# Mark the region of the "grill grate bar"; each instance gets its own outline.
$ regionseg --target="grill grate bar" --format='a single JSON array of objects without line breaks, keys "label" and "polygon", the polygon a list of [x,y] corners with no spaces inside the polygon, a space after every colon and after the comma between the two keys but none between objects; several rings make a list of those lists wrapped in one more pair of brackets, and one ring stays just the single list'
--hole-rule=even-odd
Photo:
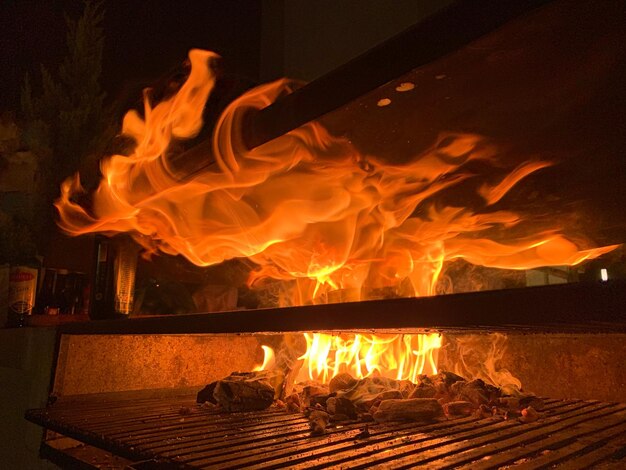
[{"label": "grill grate bar", "polygon": [[[456,461],[456,465],[464,464],[469,460],[461,452],[485,451],[485,444],[491,444],[491,448],[494,454],[514,448],[529,441],[533,442],[552,432],[566,431],[571,425],[598,417],[608,416],[612,411],[605,405],[597,405],[582,410],[544,419],[533,423],[523,425],[518,422],[513,422],[500,432],[480,437],[474,439],[470,437],[461,441],[446,443],[438,448],[424,449],[417,445],[408,445],[398,450],[403,456],[395,459],[393,463],[395,468],[406,468],[417,463],[425,464],[436,460],[438,465],[441,461],[443,468],[455,467],[455,464],[444,464],[444,462],[452,462]],[[419,456],[414,455],[419,451]],[[488,453],[479,456],[489,455]],[[457,453],[462,455],[453,455]]]},{"label": "grill grate bar", "polygon": [[[602,431],[615,435],[615,427],[626,426],[625,420],[626,416],[621,412],[626,406],[620,409],[606,408],[597,412],[582,415],[559,421],[552,425],[542,426],[533,431],[524,433],[518,437],[502,440],[488,445],[467,450],[449,457],[438,459],[437,463],[446,468],[460,468],[461,464],[468,463],[467,468],[498,468],[499,465],[510,464],[525,456],[560,447],[587,435],[593,432],[601,440]],[[481,459],[488,458],[481,463]],[[604,431],[607,427],[609,431]]]},{"label": "grill grate bar", "polygon": [[[182,460],[188,463],[190,462],[197,466],[203,467],[207,465],[219,464],[220,468],[238,467],[252,464],[259,461],[257,455],[262,454],[262,459],[267,462],[270,458],[294,454],[305,448],[309,450],[314,454],[328,452],[330,448],[338,447],[339,448],[352,446],[354,442],[358,440],[357,436],[364,426],[362,423],[347,425],[340,429],[329,429],[327,434],[321,437],[311,437],[307,425],[306,432],[291,436],[291,440],[281,440],[278,444],[274,444],[274,440],[264,443],[255,442],[255,446],[252,450],[244,448],[238,449],[245,452],[242,456],[236,455],[216,455],[211,451],[211,458],[204,458],[198,461],[198,457],[204,457],[207,453],[195,454]],[[388,437],[402,433],[410,433],[415,431],[416,424],[400,424],[392,428],[388,427],[385,433],[381,427],[376,435],[381,441],[384,435]],[[429,427],[442,429],[456,426],[449,423],[442,423]],[[467,419],[466,421],[476,421],[473,419]]]},{"label": "grill grate bar", "polygon": [[[369,439],[361,440],[356,443],[355,437],[360,431],[341,432],[336,434],[330,433],[322,438],[312,438],[306,434],[305,439],[295,442],[285,441],[275,450],[266,450],[263,454],[263,461],[271,466],[275,464],[281,465],[286,462],[295,465],[298,459],[297,454],[305,452],[308,459],[315,457],[317,461],[328,453],[332,453],[331,457],[345,450],[352,452],[356,446],[362,446],[376,442],[381,442],[420,432],[429,432],[433,435],[448,435],[464,431],[485,429],[484,420],[478,421],[474,418],[466,418],[457,420],[428,425],[412,423],[389,425],[376,425],[376,431]],[[254,464],[255,460],[246,452],[243,457],[235,457],[231,455],[227,460],[204,459],[193,463],[200,466],[219,463],[222,468],[239,467]],[[557,402],[555,408],[564,406],[563,402]],[[588,406],[584,402],[580,402],[578,406]],[[262,450],[262,444],[257,444]]]},{"label": "grill grate bar", "polygon": [[[277,461],[280,466],[287,461],[294,466],[297,462],[297,454],[306,451],[309,459],[315,457],[316,461],[332,451],[334,455],[345,450],[352,452],[356,446],[362,446],[376,442],[381,442],[418,432],[430,432],[445,435],[470,429],[484,427],[474,418],[467,418],[428,425],[417,425],[413,423],[382,426],[376,426],[376,431],[369,439],[359,440],[356,437],[363,425],[359,426],[356,431],[351,430],[347,431],[343,430],[337,433],[331,432],[322,438],[312,438],[307,434],[301,439],[284,442],[280,445],[270,449],[264,449],[261,445],[259,450],[263,450],[263,463],[271,463]],[[253,464],[254,460],[247,451],[243,458],[230,456],[227,460],[205,459],[192,463],[201,466],[219,463],[222,468],[238,467]],[[559,402],[558,405],[564,405]],[[228,467],[225,466],[228,461]]]},{"label": "grill grate bar", "polygon": [[[196,431],[189,433],[187,427],[177,434],[175,441],[180,445],[165,445],[156,441],[152,441],[147,447],[141,442],[136,443],[144,448],[161,453],[175,452],[180,455],[183,451],[183,448],[191,446],[195,448],[199,448],[199,443],[207,441],[215,443],[214,448],[224,447],[224,444],[233,445],[266,438],[272,438],[281,437],[290,433],[297,432],[308,428],[308,423],[302,417],[298,417],[297,421],[289,420],[285,420],[281,422],[276,422],[269,426],[262,424],[250,427],[240,426],[229,426],[213,429],[210,434],[201,430]],[[185,442],[179,442],[184,439],[188,440]]]},{"label": "grill grate bar", "polygon": [[[132,443],[137,443],[157,441],[163,437],[173,432],[178,433],[182,427],[184,430],[199,429],[203,429],[205,433],[220,432],[229,427],[236,429],[244,429],[253,430],[259,427],[258,417],[253,415],[239,416],[235,419],[224,419],[222,415],[203,415],[192,417],[179,415],[177,418],[160,423],[158,428],[144,428],[140,427],[127,430],[121,430],[109,433],[109,435],[117,439],[124,439]],[[270,414],[264,414],[262,424],[266,424],[270,427],[274,427],[287,424],[291,421],[300,417],[283,413],[274,413]]]},{"label": "grill grate bar", "polygon": [[[165,405],[158,403],[154,403],[154,400],[132,406],[125,403],[120,407],[112,411],[110,402],[101,405],[97,408],[92,408],[80,413],[77,417],[70,413],[67,418],[72,420],[77,424],[80,422],[91,422],[91,428],[105,431],[112,425],[129,425],[137,422],[137,419],[158,421],[169,416],[179,415],[179,411],[181,407],[189,404],[188,397],[187,400],[182,399],[173,403],[169,403]],[[83,404],[77,406],[82,410],[82,405]],[[54,406],[51,410],[55,410]]]},{"label": "grill grate bar", "polygon": [[[311,437],[308,431],[308,425],[305,425],[306,432],[300,433],[282,432],[281,437],[291,434],[288,439],[281,439],[279,446],[271,443],[278,439],[269,439],[267,443],[256,439],[254,449],[249,449],[242,446],[240,450],[246,450],[246,458],[253,454],[259,453],[263,453],[265,458],[270,457],[269,451],[278,450],[284,450],[288,445],[300,443],[302,440],[306,441],[306,447],[310,450],[312,443]],[[324,438],[329,442],[342,441],[353,441],[352,435],[358,434],[365,424],[363,423],[354,423],[346,422],[338,429],[328,428],[328,434]],[[212,462],[217,455],[211,450],[221,446],[213,444],[215,438],[195,440],[194,444],[199,450],[194,452],[193,455],[180,459],[188,462],[209,456]],[[454,426],[458,426],[464,423],[474,423],[477,421],[473,418],[466,418],[449,422],[441,423],[428,427],[433,429],[440,428],[448,428]],[[406,430],[410,433],[416,425],[411,423],[405,424],[397,423],[392,427],[388,427],[389,432],[397,433]],[[239,444],[241,443],[236,439],[229,443],[229,449],[233,449],[233,444]],[[378,425],[377,428],[380,435],[385,429],[385,425]],[[233,457],[233,452],[229,452],[229,461],[239,457]],[[558,402],[560,406],[564,406],[562,402]],[[220,463],[226,460],[220,459]],[[202,463],[207,463],[203,459]]]},{"label": "grill grate bar", "polygon": [[[561,465],[571,468],[584,468],[597,464],[608,468],[621,463],[626,453],[626,405],[584,401],[546,400],[545,415],[534,423],[521,424],[517,421],[504,421],[499,418],[476,419],[471,417],[425,424],[413,423],[369,424],[370,437],[360,436],[364,423],[344,423],[342,427],[329,428],[327,435],[310,437],[307,419],[298,414],[289,414],[279,410],[227,414],[197,406],[194,396],[128,401],[115,400],[81,403],[59,402],[49,409],[28,411],[27,418],[52,430],[133,460],[157,460],[168,468],[340,468],[403,468],[420,464],[435,468],[496,468],[506,465],[529,469]],[[181,406],[191,409],[181,415]]]},{"label": "grill grate bar", "polygon": [[[181,413],[181,407],[179,406],[168,412],[163,412],[159,414],[149,415],[145,417],[138,415],[129,420],[118,416],[118,420],[107,420],[106,424],[102,426],[96,425],[89,428],[108,434],[112,434],[136,431],[140,431],[143,429],[152,429],[152,425],[167,426],[165,425],[179,423],[181,419],[191,422],[198,419],[208,416],[216,416],[216,424],[233,421],[225,418],[219,420],[220,414],[214,411],[205,410],[195,407],[187,407],[191,413],[187,414]],[[281,417],[286,414],[278,411],[269,412]],[[241,415],[240,420],[250,419],[250,415]]]},{"label": "grill grate bar", "polygon": [[[528,470],[552,466],[576,457],[576,466],[568,462],[568,468],[587,468],[602,461],[611,459],[615,456],[619,456],[619,449],[623,450],[621,455],[624,459],[626,452],[626,425],[623,421],[619,424],[607,426],[604,431],[588,430],[578,438],[572,440],[556,450],[547,452],[527,462],[519,463],[518,468]],[[626,460],[621,463],[626,466]],[[612,442],[612,445],[606,445]]]},{"label": "grill grate bar", "polygon": [[[339,452],[316,459],[316,465],[323,466],[336,464],[349,461],[351,465],[356,465],[362,461],[365,466],[374,465],[378,462],[383,460],[381,453],[395,457],[411,450],[408,446],[413,445],[420,449],[435,449],[451,442],[467,442],[471,439],[475,439],[494,433],[499,434],[517,423],[513,421],[504,421],[494,418],[473,421],[472,426],[453,428],[444,432],[435,431],[424,433],[422,427],[416,427],[414,433],[406,434],[397,434],[380,442],[371,439],[361,443],[358,450],[358,455],[355,455],[354,449],[349,448],[343,452]],[[593,405],[582,401],[565,407],[561,415],[565,415],[569,413],[577,413],[583,409]],[[311,468],[308,464],[304,463],[293,468]],[[274,468],[270,465],[259,468]]]}]

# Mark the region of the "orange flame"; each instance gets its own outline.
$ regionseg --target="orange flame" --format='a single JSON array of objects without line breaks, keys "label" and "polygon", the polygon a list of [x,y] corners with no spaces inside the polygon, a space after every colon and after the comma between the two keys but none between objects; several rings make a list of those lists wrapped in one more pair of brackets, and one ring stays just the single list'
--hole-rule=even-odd
[{"label": "orange flame", "polygon": [[238,257],[248,257],[259,266],[249,279],[250,286],[266,278],[288,281],[292,289],[282,303],[297,304],[320,302],[337,289],[357,292],[356,301],[363,286],[375,287],[401,286],[405,295],[432,295],[444,262],[460,258],[475,264],[501,268],[524,269],[553,265],[574,265],[612,250],[615,246],[581,250],[556,227],[541,231],[519,228],[524,217],[513,212],[488,209],[529,174],[550,164],[541,161],[522,164],[495,186],[484,185],[478,192],[488,204],[478,213],[464,207],[444,206],[430,201],[436,196],[473,176],[463,170],[465,163],[474,160],[496,162],[497,150],[482,137],[468,134],[446,134],[407,164],[392,165],[360,153],[349,141],[330,135],[319,123],[311,123],[249,151],[242,140],[242,119],[247,110],[263,108],[291,89],[292,83],[285,79],[255,88],[234,101],[223,113],[214,130],[212,151],[216,164],[207,170],[181,180],[167,161],[171,141],[193,137],[201,128],[203,107],[216,82],[210,64],[216,54],[193,49],[189,55],[192,68],[188,79],[176,95],[152,107],[146,98],[143,118],[133,110],[124,117],[122,132],[137,141],[131,156],[114,155],[101,163],[103,178],[93,198],[93,207],[89,212],[71,199],[82,190],[78,175],[64,182],[56,205],[60,214],[59,226],[71,235],[99,232],[128,232],[150,253],[180,254],[196,265],[207,266]]},{"label": "orange flame", "polygon": [[[400,380],[410,380],[416,383],[419,374],[436,374],[438,351],[441,347],[442,337],[438,334],[343,334],[337,335],[321,333],[303,333],[307,346],[306,352],[297,360],[302,361],[295,382],[304,382],[311,380],[321,383],[327,383],[334,377],[341,373],[348,373],[353,377],[359,379],[371,376],[380,376]],[[271,370],[275,365],[274,349],[263,344],[264,358],[263,365],[255,367],[254,371]]]},{"label": "orange flame", "polygon": [[424,373],[437,374],[437,352],[441,345],[441,336],[437,334],[378,335],[370,334],[334,335],[319,333],[304,333],[307,344],[307,351],[299,359],[304,361],[296,381],[314,380],[325,384],[338,374],[345,372],[358,379],[374,375],[400,380],[410,380],[417,383],[417,376]]},{"label": "orange flame", "polygon": [[262,349],[264,353],[264,357],[263,364],[259,366],[254,367],[253,370],[254,371],[272,370],[275,365],[275,357],[274,350],[270,347],[265,345],[261,345]]}]

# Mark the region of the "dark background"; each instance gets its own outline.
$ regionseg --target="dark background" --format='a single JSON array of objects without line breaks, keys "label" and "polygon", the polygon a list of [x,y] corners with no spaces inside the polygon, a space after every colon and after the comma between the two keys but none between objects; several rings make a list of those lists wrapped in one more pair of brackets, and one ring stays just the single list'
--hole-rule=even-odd
[{"label": "dark background", "polygon": [[[118,97],[126,101],[140,98],[140,90],[162,77],[184,60],[189,49],[196,47],[216,51],[222,56],[225,71],[231,74],[255,81],[268,81],[285,76],[306,80],[314,79],[412,25],[429,14],[449,4],[451,0],[186,0],[173,1],[152,0],[105,0],[103,86],[111,100]],[[3,83],[0,89],[0,110],[19,108],[19,91],[25,72],[31,72],[36,83],[41,63],[53,71],[66,54],[64,13],[78,19],[83,7],[83,0],[0,0],[0,67]]]},{"label": "dark background", "polygon": [[[191,48],[206,48],[217,52],[223,57],[224,65],[230,73],[258,81],[260,65],[261,23],[261,1],[231,0],[176,1],[170,2],[153,0],[135,1],[108,0],[103,3],[105,12],[103,25],[105,38],[102,85],[110,98],[120,97],[125,101],[139,99],[141,89],[155,81],[182,62]],[[40,63],[53,71],[66,54],[65,36],[66,32],[65,13],[75,18],[80,16],[83,6],[82,0],[2,0],[0,11],[0,62],[3,83],[0,98],[0,109],[19,109],[19,92],[25,73],[29,72],[38,84]]]}]

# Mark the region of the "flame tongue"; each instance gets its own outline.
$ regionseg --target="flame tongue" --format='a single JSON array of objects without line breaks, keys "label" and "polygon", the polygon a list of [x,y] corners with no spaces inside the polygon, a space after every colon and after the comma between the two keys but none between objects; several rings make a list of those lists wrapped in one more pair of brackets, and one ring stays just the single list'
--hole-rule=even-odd
[{"label": "flame tongue", "polygon": [[297,381],[313,380],[324,383],[341,373],[347,373],[356,378],[362,378],[370,376],[380,376],[400,380],[410,380],[416,383],[418,375],[425,373],[436,374],[437,352],[441,345],[441,336],[437,334],[376,335],[372,334],[334,335],[319,333],[304,333],[308,349],[300,359],[304,361]]},{"label": "flame tongue", "polygon": [[249,257],[260,267],[250,278],[251,285],[266,278],[294,281],[284,303],[299,304],[318,301],[338,288],[358,293],[364,285],[372,287],[395,286],[410,295],[431,295],[445,261],[461,258],[486,266],[519,269],[550,265],[573,265],[611,250],[613,246],[580,251],[556,226],[538,233],[520,229],[523,216],[512,212],[487,210],[525,177],[549,164],[535,161],[521,164],[498,183],[482,186],[478,191],[488,205],[479,214],[465,208],[433,204],[434,197],[470,178],[463,170],[465,163],[479,159],[489,164],[497,160],[497,150],[483,138],[467,134],[446,134],[407,165],[392,165],[359,153],[348,141],[332,136],[317,123],[311,123],[252,150],[245,149],[242,138],[242,118],[246,110],[263,108],[292,88],[292,82],[282,80],[253,89],[232,103],[219,118],[212,141],[216,167],[181,181],[168,164],[167,154],[173,139],[189,139],[201,129],[203,107],[216,82],[209,63],[217,56],[211,52],[192,50],[189,55],[192,67],[189,78],[176,95],[152,107],[146,102],[143,118],[131,110],[124,119],[123,132],[135,139],[136,145],[131,156],[114,155],[102,162],[103,178],[94,196],[93,214],[71,200],[81,190],[78,177],[65,181],[57,204],[62,229],[73,235],[95,232],[129,232],[148,250],[182,255],[197,265],[207,266],[238,257]]}]

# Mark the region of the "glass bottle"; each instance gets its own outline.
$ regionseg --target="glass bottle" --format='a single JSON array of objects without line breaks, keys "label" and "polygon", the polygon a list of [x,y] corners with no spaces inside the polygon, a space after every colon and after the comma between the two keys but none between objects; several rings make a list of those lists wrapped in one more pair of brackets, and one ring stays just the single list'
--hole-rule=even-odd
[{"label": "glass bottle", "polygon": [[11,265],[9,272],[9,285],[7,327],[21,327],[26,326],[27,320],[33,313],[35,302],[38,275],[40,264],[37,259],[29,259],[22,262],[17,262]]},{"label": "glass bottle", "polygon": [[35,309],[35,313],[47,315],[48,314],[52,315],[58,313],[58,308],[55,309],[54,302],[55,304],[55,294],[57,283],[57,270],[52,268],[46,268],[44,271],[43,282],[40,291],[37,296]]}]

